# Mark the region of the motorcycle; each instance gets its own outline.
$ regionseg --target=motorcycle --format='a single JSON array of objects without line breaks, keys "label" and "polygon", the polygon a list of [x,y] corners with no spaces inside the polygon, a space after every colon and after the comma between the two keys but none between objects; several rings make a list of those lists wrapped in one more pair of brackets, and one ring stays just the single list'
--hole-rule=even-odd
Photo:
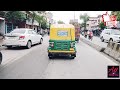
[{"label": "motorcycle", "polygon": [[90,40],[94,39],[92,38],[94,37],[89,35],[88,39],[89,37],[89,41]]}]

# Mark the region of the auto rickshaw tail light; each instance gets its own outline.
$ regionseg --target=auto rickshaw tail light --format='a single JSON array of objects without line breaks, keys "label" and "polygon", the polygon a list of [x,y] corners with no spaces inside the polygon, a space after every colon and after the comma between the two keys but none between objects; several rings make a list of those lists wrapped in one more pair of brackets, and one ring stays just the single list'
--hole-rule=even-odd
[{"label": "auto rickshaw tail light", "polygon": [[49,45],[50,47],[54,47],[54,42],[50,42]]},{"label": "auto rickshaw tail light", "polygon": [[72,43],[70,45],[72,49],[74,46],[74,42],[70,42]]}]

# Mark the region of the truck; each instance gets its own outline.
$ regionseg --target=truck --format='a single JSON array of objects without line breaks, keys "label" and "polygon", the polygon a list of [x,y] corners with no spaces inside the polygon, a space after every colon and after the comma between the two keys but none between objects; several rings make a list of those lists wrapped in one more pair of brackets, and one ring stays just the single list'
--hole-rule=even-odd
[{"label": "truck", "polygon": [[78,43],[79,42],[80,36],[80,27],[75,27],[75,39]]},{"label": "truck", "polygon": [[80,27],[79,23],[72,23],[72,24],[75,28],[75,39],[78,43],[79,42],[80,36]]}]

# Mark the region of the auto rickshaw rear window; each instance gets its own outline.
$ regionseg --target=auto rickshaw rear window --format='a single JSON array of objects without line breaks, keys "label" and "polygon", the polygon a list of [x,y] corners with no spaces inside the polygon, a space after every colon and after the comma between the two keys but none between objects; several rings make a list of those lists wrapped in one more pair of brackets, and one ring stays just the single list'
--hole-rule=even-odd
[{"label": "auto rickshaw rear window", "polygon": [[60,36],[68,36],[68,31],[59,30],[58,32],[57,30],[57,35]]}]

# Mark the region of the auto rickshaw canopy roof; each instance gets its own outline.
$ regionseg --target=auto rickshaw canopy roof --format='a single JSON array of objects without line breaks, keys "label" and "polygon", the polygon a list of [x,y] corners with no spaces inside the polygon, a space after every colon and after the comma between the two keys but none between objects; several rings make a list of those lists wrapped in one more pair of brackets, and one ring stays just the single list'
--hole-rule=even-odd
[{"label": "auto rickshaw canopy roof", "polygon": [[53,24],[52,26],[51,24],[50,33],[50,40],[73,40],[74,42],[75,38],[75,27],[71,24]]}]

